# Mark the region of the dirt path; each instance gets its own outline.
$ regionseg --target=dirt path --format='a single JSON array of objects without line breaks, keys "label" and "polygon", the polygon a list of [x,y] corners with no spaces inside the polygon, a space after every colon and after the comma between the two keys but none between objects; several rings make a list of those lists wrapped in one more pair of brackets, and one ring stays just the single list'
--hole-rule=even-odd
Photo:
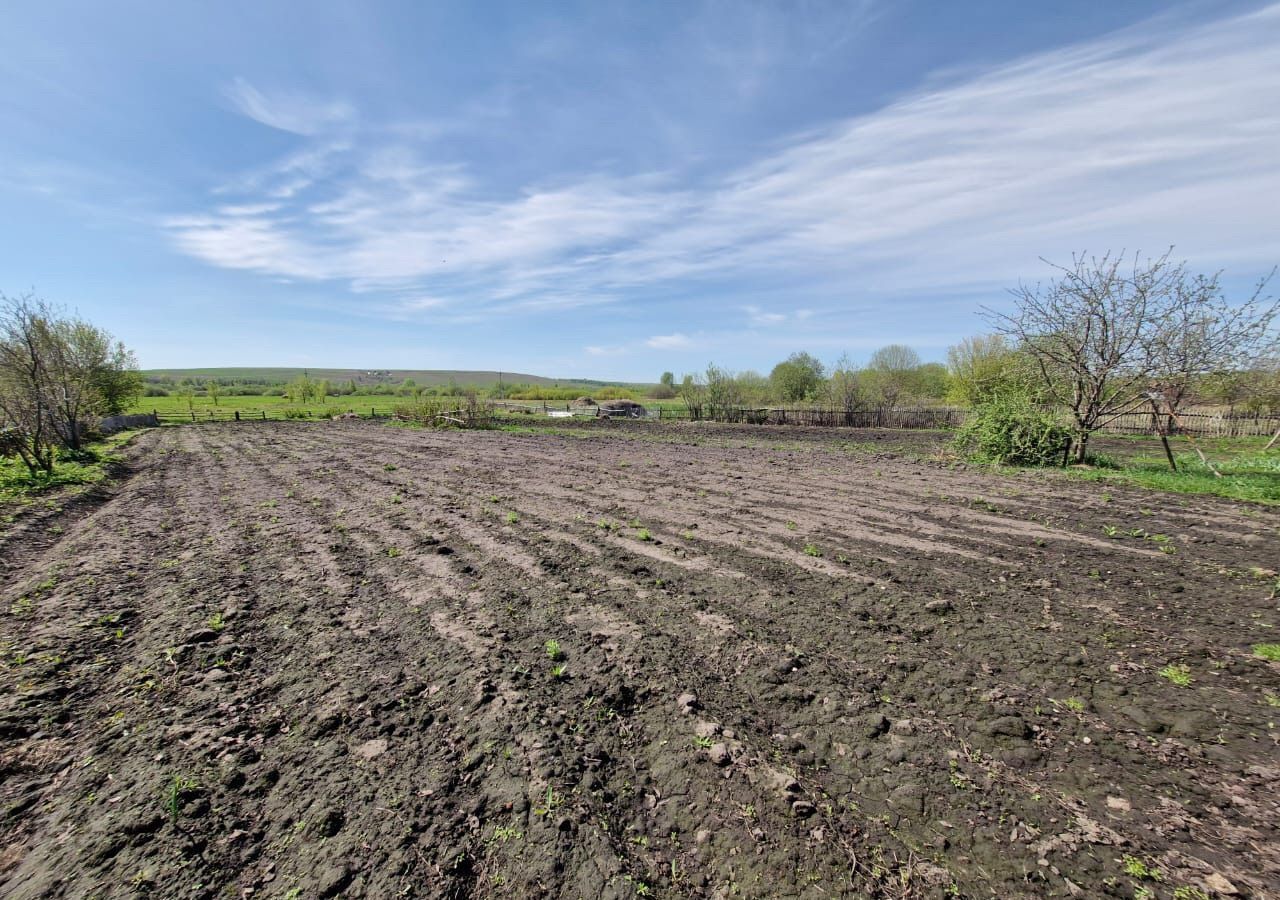
[{"label": "dirt path", "polygon": [[1251,572],[1280,564],[1280,513],[1225,502],[1127,491],[1034,476],[1000,477],[858,447],[744,429],[690,428],[566,435],[410,431],[359,423],[201,426],[150,431],[130,448],[131,476],[94,501],[0,532],[0,811],[0,895],[7,897],[523,897],[1142,896],[1280,896],[1280,665],[1253,657],[1252,644],[1278,641],[1272,583]]}]

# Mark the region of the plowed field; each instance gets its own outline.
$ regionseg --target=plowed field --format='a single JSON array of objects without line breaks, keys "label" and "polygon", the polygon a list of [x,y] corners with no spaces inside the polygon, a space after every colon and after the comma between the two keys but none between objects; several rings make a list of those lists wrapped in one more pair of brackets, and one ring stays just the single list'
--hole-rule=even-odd
[{"label": "plowed field", "polygon": [[1121,490],[1042,474],[1000,475],[877,449],[872,434],[684,426],[584,429],[581,433],[427,432],[362,423],[242,424],[153,429],[131,443],[120,479],[73,501],[23,510],[0,533],[0,895],[7,897],[901,897],[1280,896],[1280,664],[1256,656],[1253,646],[1276,641],[1280,513],[1225,501]]}]

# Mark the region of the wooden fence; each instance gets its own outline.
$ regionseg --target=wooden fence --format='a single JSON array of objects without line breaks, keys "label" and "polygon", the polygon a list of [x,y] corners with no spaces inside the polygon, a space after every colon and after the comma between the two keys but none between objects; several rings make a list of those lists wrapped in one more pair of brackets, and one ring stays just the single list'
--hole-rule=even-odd
[{"label": "wooden fence", "polygon": [[[962,425],[969,410],[962,407],[961,406],[871,407],[848,410],[805,406],[769,407],[733,407],[717,410],[713,417],[705,408],[696,417],[686,409],[658,407],[648,409],[643,419],[677,421],[694,419],[727,423],[897,429],[952,429]],[[1189,411],[1178,413],[1181,428],[1165,419],[1167,433],[1211,437],[1271,436],[1280,428],[1280,416],[1246,413]],[[122,418],[146,418],[141,424],[171,424],[238,421],[327,420],[337,412],[310,412],[278,407],[270,409],[202,410],[186,413],[171,413]],[[1148,435],[1157,434],[1156,423],[1151,412],[1134,412],[1116,418],[1100,429],[1101,433]],[[493,404],[497,415],[515,417],[564,415],[566,404],[499,402]],[[386,419],[393,416],[392,411],[372,408],[356,411],[360,418]],[[568,406],[573,415],[598,416],[595,407]]]},{"label": "wooden fence", "polygon": [[[1178,413],[1175,421],[1166,416],[1159,417],[1168,433],[1215,437],[1270,436],[1280,429],[1280,417],[1249,413],[1199,412],[1192,410]],[[1110,421],[1101,430],[1108,433],[1131,434],[1158,434],[1157,419],[1151,411],[1144,411],[1125,414]]]}]

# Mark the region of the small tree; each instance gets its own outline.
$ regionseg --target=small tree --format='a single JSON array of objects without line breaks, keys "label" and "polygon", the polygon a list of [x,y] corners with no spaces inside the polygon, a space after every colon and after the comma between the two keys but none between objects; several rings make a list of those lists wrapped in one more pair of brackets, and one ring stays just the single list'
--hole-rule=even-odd
[{"label": "small tree", "polygon": [[216,379],[208,379],[205,384],[205,392],[212,406],[217,407],[218,405],[221,392],[221,387]]},{"label": "small tree", "polygon": [[699,420],[703,418],[706,401],[706,387],[698,381],[694,375],[685,374],[679,389],[679,395],[687,408],[693,420]]},{"label": "small tree", "polygon": [[966,338],[948,349],[948,369],[950,376],[948,399],[969,406],[978,405],[999,396],[1013,393],[1024,394],[1030,391],[1030,371],[1027,365],[1028,360],[1016,351],[1002,334],[992,334]]},{"label": "small tree", "polygon": [[305,372],[288,383],[287,393],[291,402],[304,404],[309,402],[315,394],[315,384]]},{"label": "small tree", "polygon": [[136,357],[121,342],[117,342],[108,359],[93,373],[94,386],[101,399],[103,415],[120,415],[128,409],[143,395],[145,387],[144,379],[139,371]]},{"label": "small tree", "polygon": [[1169,293],[1177,277],[1167,255],[1146,262],[1136,254],[1131,270],[1122,270],[1123,257],[1108,254],[1100,259],[1075,256],[1071,266],[1054,266],[1059,275],[1046,285],[1021,285],[1012,291],[1017,311],[1011,314],[985,310],[999,332],[1009,338],[1032,359],[1047,398],[1069,410],[1073,420],[1075,461],[1085,461],[1089,436],[1113,418],[1133,409],[1143,400],[1157,368],[1152,348],[1156,323],[1160,321],[1159,299]]},{"label": "small tree", "polygon": [[830,378],[826,386],[826,396],[831,407],[842,413],[844,424],[853,425],[855,413],[865,404],[865,391],[859,372],[846,353],[839,358],[833,367]]},{"label": "small tree", "polygon": [[877,350],[872,356],[866,369],[869,378],[883,406],[891,408],[897,405],[903,397],[910,393],[913,385],[913,376],[921,363],[917,353],[906,345],[894,344]]},{"label": "small tree", "polygon": [[817,394],[823,382],[825,372],[823,364],[807,352],[796,352],[775,366],[769,377],[774,392],[782,402],[796,402],[805,400]]},{"label": "small tree", "polygon": [[[332,392],[332,388],[328,379],[320,379],[315,386],[315,396],[321,404],[327,403],[327,398]],[[418,389],[414,396],[420,396],[421,389]]]},{"label": "small tree", "polygon": [[712,363],[707,366],[705,377],[705,392],[708,415],[711,419],[726,420],[735,417],[738,409],[742,406],[743,400],[741,389],[733,373]]},{"label": "small tree", "polygon": [[1251,355],[1264,347],[1277,303],[1261,299],[1262,281],[1252,300],[1236,308],[1222,301],[1216,278],[1188,277],[1184,264],[1174,264],[1167,253],[1151,260],[1135,254],[1131,266],[1125,266],[1123,255],[1108,254],[1100,258],[1073,257],[1071,266],[1054,266],[1058,275],[1046,285],[1020,286],[1012,291],[1016,308],[1011,314],[985,310],[999,332],[1009,338],[1032,359],[1046,398],[1068,409],[1073,420],[1075,461],[1085,461],[1089,436],[1118,416],[1146,405],[1153,391],[1159,391],[1177,407],[1194,375],[1211,372],[1235,344],[1248,347]]},{"label": "small tree", "polygon": [[85,435],[93,429],[99,416],[123,406],[141,391],[141,381],[131,354],[103,330],[83,320],[66,316],[62,310],[29,294],[14,299],[0,295],[0,428],[4,428],[6,448],[20,456],[31,472],[53,472],[56,444],[72,450],[81,450]]}]

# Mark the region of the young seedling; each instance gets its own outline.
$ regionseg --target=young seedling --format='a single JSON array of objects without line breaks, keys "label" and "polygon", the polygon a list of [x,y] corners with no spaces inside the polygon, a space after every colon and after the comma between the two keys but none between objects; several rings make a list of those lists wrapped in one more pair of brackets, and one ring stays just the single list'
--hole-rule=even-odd
[{"label": "young seedling", "polygon": [[650,541],[653,539],[650,531],[646,528],[640,528],[636,535],[639,540],[646,542]]},{"label": "young seedling", "polygon": [[195,780],[187,777],[175,774],[166,791],[165,798],[165,807],[169,812],[171,820],[176,823],[180,814],[182,802],[186,795],[195,790],[199,786]]},{"label": "young seedling", "polygon": [[505,521],[509,524],[513,525],[519,522],[519,515],[514,511],[509,511],[505,517]]},{"label": "young seedling", "polygon": [[215,612],[206,619],[206,625],[212,630],[216,632],[222,631],[225,627],[224,615],[220,612]]},{"label": "young seedling", "polygon": [[552,639],[545,642],[545,651],[548,658],[554,662],[563,659],[563,651],[558,641]]},{"label": "young seedling", "polygon": [[552,677],[557,680],[561,680],[567,677],[567,664],[561,663],[552,667],[551,672]]},{"label": "young seedling", "polygon": [[812,544],[807,544],[802,551],[807,555],[813,557],[821,557],[823,554],[820,548]]},{"label": "young seedling", "polygon": [[1190,668],[1183,664],[1169,664],[1159,670],[1158,674],[1172,683],[1179,686],[1187,686],[1191,683]]}]

